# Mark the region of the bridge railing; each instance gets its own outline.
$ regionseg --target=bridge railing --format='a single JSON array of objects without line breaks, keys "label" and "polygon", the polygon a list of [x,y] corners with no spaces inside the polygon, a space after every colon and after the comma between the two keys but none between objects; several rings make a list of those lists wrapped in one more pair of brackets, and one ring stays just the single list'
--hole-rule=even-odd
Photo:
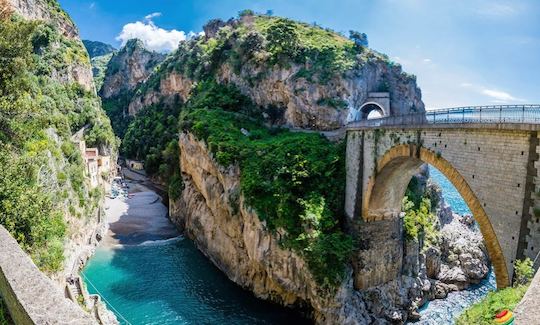
[{"label": "bridge railing", "polygon": [[430,110],[425,112],[402,115],[396,115],[375,119],[356,121],[349,123],[349,127],[371,127],[403,125],[434,124],[456,124],[477,123],[486,124],[507,123],[530,124],[540,124],[540,105],[498,105],[494,106],[477,106]]}]

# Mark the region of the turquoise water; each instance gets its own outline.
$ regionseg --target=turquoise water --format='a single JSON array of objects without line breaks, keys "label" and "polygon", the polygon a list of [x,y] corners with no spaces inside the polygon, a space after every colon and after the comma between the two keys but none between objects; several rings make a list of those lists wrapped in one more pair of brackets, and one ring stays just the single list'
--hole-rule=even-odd
[{"label": "turquoise water", "polygon": [[199,252],[189,239],[165,240],[161,244],[151,245],[127,246],[116,249],[98,249],[83,271],[89,293],[98,293],[117,310],[117,318],[124,324],[128,323],[120,318],[120,314],[132,324],[301,324],[308,322],[295,312],[257,299],[250,293],[237,286],[230,281]]},{"label": "turquoise water", "polygon": [[452,209],[456,213],[461,215],[466,214],[471,214],[471,212],[467,205],[457,190],[447,178],[437,169],[430,165],[429,167],[430,178],[439,185],[442,189],[442,194],[445,201]]}]

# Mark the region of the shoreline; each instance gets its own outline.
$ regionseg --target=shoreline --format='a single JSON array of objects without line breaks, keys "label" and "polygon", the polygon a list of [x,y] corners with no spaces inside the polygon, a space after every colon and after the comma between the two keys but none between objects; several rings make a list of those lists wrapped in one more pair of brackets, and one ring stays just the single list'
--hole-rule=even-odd
[{"label": "shoreline", "polygon": [[[113,250],[142,245],[152,245],[152,242],[167,241],[176,239],[181,240],[181,233],[169,218],[168,209],[163,203],[163,197],[156,192],[157,187],[145,176],[138,174],[137,179],[132,179],[129,172],[126,179],[128,186],[128,193],[127,197],[120,196],[115,198],[106,195],[102,205],[104,212],[101,220],[94,232],[100,231],[100,238],[90,251],[84,251],[84,256],[80,256],[75,260],[81,262],[73,266],[73,273],[77,278],[76,282],[71,284],[79,288],[84,299],[84,305],[93,307],[91,309],[100,323],[105,325],[114,324],[119,324],[117,315],[113,313],[114,306],[109,306],[100,295],[90,295],[82,271],[98,249]],[[70,292],[68,282],[66,291]]]}]

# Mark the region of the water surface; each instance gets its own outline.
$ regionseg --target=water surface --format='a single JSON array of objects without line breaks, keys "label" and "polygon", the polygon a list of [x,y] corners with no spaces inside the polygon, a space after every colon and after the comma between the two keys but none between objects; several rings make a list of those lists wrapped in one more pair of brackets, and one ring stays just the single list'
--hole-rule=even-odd
[{"label": "water surface", "polygon": [[240,288],[233,283],[201,254],[189,239],[179,239],[113,249],[99,248],[82,272],[90,293],[98,293],[116,310],[117,318],[124,324],[128,323],[120,318],[124,317],[132,324],[309,324],[299,314],[289,309],[256,299],[251,293]]}]

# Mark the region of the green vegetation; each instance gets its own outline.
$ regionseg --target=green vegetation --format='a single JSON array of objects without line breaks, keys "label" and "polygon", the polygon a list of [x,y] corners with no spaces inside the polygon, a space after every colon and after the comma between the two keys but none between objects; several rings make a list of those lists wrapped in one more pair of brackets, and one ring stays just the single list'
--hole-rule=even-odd
[{"label": "green vegetation", "polygon": [[514,267],[514,271],[516,276],[516,280],[514,286],[500,290],[489,292],[487,296],[479,302],[466,309],[459,317],[456,321],[456,325],[466,325],[471,324],[488,325],[492,324],[496,314],[505,309],[514,310],[525,294],[534,275],[533,263],[531,259],[527,258],[524,260],[516,260]]},{"label": "green vegetation", "polygon": [[107,99],[103,99],[103,108],[107,115],[110,119],[114,132],[120,139],[124,139],[129,124],[133,121],[133,117],[125,114],[125,112],[133,95],[129,92],[125,92],[113,98]]},{"label": "green vegetation", "polygon": [[84,167],[78,150],[70,140],[73,133],[83,127],[87,129],[86,140],[89,145],[104,146],[113,146],[116,141],[107,118],[101,110],[99,99],[93,94],[72,83],[60,83],[54,76],[63,71],[67,62],[86,64],[87,57],[80,43],[65,38],[49,25],[37,22],[27,22],[15,17],[0,21],[0,51],[3,60],[0,66],[0,169],[2,173],[0,180],[0,222],[29,254],[41,269],[48,272],[54,272],[62,268],[64,239],[67,232],[67,225],[63,215],[88,215],[96,205],[89,204],[96,198],[90,195],[84,183]]},{"label": "green vegetation", "polygon": [[9,325],[13,324],[6,307],[3,301],[0,296],[0,325]]},{"label": "green vegetation", "polygon": [[107,56],[113,53],[116,49],[112,46],[108,44],[102,42],[96,41],[86,40],[82,41],[91,59],[98,57]]},{"label": "green vegetation", "polygon": [[159,177],[167,182],[176,182],[180,179],[179,172],[178,133],[177,129],[178,125],[178,118],[180,111],[180,105],[167,106],[163,105],[147,107],[140,111],[128,128],[121,147],[121,151],[125,156],[145,161],[145,170],[150,175],[154,175]]},{"label": "green vegetation", "polygon": [[430,199],[424,196],[417,205],[414,201],[409,200],[407,196],[403,199],[403,206],[402,210],[405,212],[404,221],[404,225],[405,235],[407,240],[419,240],[421,237],[424,241],[424,247],[427,247],[437,243],[439,235],[438,231],[436,227],[437,223],[437,219],[432,210],[432,205]]},{"label": "green vegetation", "polygon": [[515,281],[517,285],[524,285],[530,282],[532,279],[534,275],[533,261],[529,258],[525,258],[524,260],[516,260],[514,267],[515,273],[516,278]]},{"label": "green vegetation", "polygon": [[302,71],[308,80],[316,76],[318,81],[325,83],[335,76],[352,69],[358,64],[356,56],[361,53],[364,47],[358,46],[351,40],[333,31],[316,26],[298,22],[284,18],[259,15],[255,17],[255,27],[258,32],[265,36],[267,43],[266,49],[270,54],[271,62],[287,66],[292,61],[306,66]]},{"label": "green vegetation", "polygon": [[523,297],[528,287],[527,285],[518,285],[520,286],[506,288],[501,290],[489,292],[487,296],[479,302],[470,307],[456,319],[456,325],[468,325],[472,324],[479,325],[492,325],[496,314],[505,309],[513,310]]},{"label": "green vegetation", "polygon": [[97,90],[99,91],[101,88],[103,84],[106,72],[107,66],[113,55],[112,53],[101,56],[93,57],[91,60],[93,74],[94,78],[94,82]]},{"label": "green vegetation", "polygon": [[207,39],[202,36],[180,44],[179,49],[163,63],[155,77],[149,81],[152,86],[142,85],[136,93],[141,94],[153,88],[161,75],[171,71],[176,71],[186,77],[196,81],[205,80],[215,75],[218,69],[226,64],[237,74],[242,74],[252,85],[258,83],[274,65],[287,68],[297,64],[300,68],[295,77],[304,78],[311,82],[325,83],[373,59],[387,60],[385,57],[367,48],[367,42],[352,40],[333,31],[316,26],[283,18],[255,14],[251,11],[247,10],[240,13],[239,24],[233,26],[229,25],[221,28],[215,37]]},{"label": "green vegetation", "polygon": [[349,259],[353,246],[352,239],[340,230],[340,220],[343,214],[344,180],[344,146],[333,144],[320,135],[290,132],[282,129],[268,129],[261,122],[246,115],[251,109],[250,101],[231,87],[221,86],[211,82],[207,82],[197,89],[181,114],[181,129],[192,133],[198,138],[205,141],[219,164],[225,167],[239,163],[241,171],[241,188],[248,205],[254,208],[270,230],[281,233],[281,242],[284,247],[292,248],[304,256],[313,275],[320,284],[327,287],[333,287],[341,281],[344,271],[345,262]]}]

